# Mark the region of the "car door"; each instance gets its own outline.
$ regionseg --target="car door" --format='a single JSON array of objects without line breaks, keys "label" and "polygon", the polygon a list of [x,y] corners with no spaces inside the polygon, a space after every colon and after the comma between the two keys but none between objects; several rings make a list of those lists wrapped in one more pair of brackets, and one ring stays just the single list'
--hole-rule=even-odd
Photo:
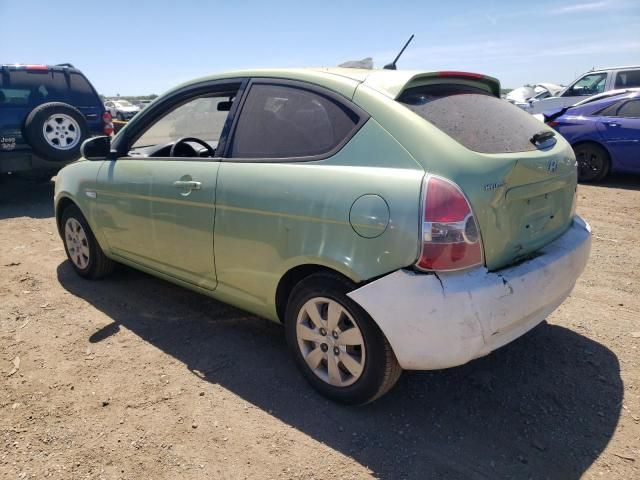
[{"label": "car door", "polygon": [[608,76],[606,72],[601,72],[595,73],[586,74],[565,90],[560,97],[562,100],[562,106],[568,106],[572,105],[586,97],[604,92],[606,85]]},{"label": "car door", "polygon": [[608,116],[604,116],[600,118],[598,127],[612,156],[613,168],[620,167],[626,170],[640,171],[640,99],[631,99],[620,103],[617,107],[615,112]]},{"label": "car door", "polygon": [[354,105],[318,87],[281,80],[253,80],[245,97],[220,169],[218,181],[215,238],[216,269],[219,283],[218,292],[229,302],[245,306],[251,304],[254,311],[261,311],[272,300],[282,264],[303,251],[308,253],[310,260],[320,250],[336,250],[339,244],[346,251],[363,246],[353,244],[353,231],[345,220],[353,200],[346,185],[353,185],[356,169],[348,172],[323,165],[325,161],[331,161],[369,117]]},{"label": "car door", "polygon": [[[194,97],[175,99],[173,108],[165,107],[172,99],[167,99],[133,125],[131,136],[123,138],[117,149],[126,152],[116,160],[106,161],[98,176],[98,203],[104,234],[111,250],[118,257],[196,286],[211,290],[216,288],[213,236],[216,184],[220,157],[214,153],[226,122],[229,108],[219,109],[220,105],[230,105],[229,98],[236,95],[238,84],[217,83],[208,89],[199,89]],[[186,136],[204,141],[209,150],[194,141],[179,143]]]}]

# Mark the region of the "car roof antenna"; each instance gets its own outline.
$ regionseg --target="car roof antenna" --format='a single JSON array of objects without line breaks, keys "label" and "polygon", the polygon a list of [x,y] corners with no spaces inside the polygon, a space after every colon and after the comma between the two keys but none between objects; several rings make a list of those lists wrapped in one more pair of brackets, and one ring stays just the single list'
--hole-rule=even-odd
[{"label": "car roof antenna", "polygon": [[400,57],[403,53],[409,44],[413,39],[414,35],[412,34],[408,41],[405,44],[401,50],[392,63],[388,64],[383,67],[384,69],[395,70],[397,69],[396,64]]}]

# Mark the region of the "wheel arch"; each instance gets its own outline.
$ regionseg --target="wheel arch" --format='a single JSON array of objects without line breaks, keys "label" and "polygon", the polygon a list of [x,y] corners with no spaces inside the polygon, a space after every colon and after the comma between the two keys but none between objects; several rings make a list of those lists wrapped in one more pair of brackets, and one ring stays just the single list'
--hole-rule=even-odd
[{"label": "wheel arch", "polygon": [[604,142],[590,138],[586,138],[575,141],[571,144],[572,150],[579,146],[591,144],[599,147],[605,150],[608,156],[608,159],[611,165],[612,159],[612,155],[610,151]]},{"label": "wheel arch", "polygon": [[79,205],[70,197],[66,195],[62,195],[58,200],[55,207],[55,218],[58,231],[61,237],[62,235],[62,226],[61,224],[64,211],[70,206],[75,206],[82,211]]},{"label": "wheel arch", "polygon": [[276,288],[275,297],[275,306],[278,319],[284,324],[285,313],[287,304],[292,291],[299,282],[311,275],[324,272],[337,275],[357,285],[360,280],[353,272],[348,272],[317,263],[306,263],[294,266],[285,272],[281,277]]}]

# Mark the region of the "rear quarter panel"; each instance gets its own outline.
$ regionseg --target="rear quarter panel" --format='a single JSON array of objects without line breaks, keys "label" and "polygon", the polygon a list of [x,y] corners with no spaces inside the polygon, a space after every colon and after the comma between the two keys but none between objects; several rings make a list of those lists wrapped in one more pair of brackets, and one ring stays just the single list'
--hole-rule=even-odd
[{"label": "rear quarter panel", "polygon": [[[219,282],[216,295],[228,302],[276,320],[275,296],[278,283],[287,271],[297,266],[313,264],[332,268],[358,283],[412,264],[418,256],[420,195],[424,172],[403,148],[376,124],[368,124],[334,157],[322,161],[279,163],[240,162],[222,162],[218,180],[214,246],[216,270]],[[385,229],[374,238],[366,238],[355,232],[350,222],[352,204],[363,195],[376,195],[382,197],[388,208],[389,221]]]}]

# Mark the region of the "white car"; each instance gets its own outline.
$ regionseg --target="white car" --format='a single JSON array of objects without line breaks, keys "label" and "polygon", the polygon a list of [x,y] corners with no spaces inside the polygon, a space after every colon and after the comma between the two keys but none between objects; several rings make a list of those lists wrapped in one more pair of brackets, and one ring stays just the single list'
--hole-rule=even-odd
[{"label": "white car", "polygon": [[622,89],[634,87],[640,87],[640,65],[635,66],[608,68],[590,71],[582,75],[565,89],[556,97],[551,97],[528,103],[530,104],[523,108],[530,113],[536,114],[551,110],[573,105],[582,100],[593,95],[616,89]]},{"label": "white car", "polygon": [[130,102],[126,100],[123,99],[119,100],[109,100],[105,102],[105,109],[110,113],[113,118],[120,120],[129,120],[134,116],[141,110],[139,106],[134,105]]},{"label": "white car", "polygon": [[530,107],[531,102],[558,95],[563,90],[562,86],[550,83],[539,83],[529,87],[529,85],[517,88],[513,90],[505,97],[507,101],[521,108],[526,109]]}]

